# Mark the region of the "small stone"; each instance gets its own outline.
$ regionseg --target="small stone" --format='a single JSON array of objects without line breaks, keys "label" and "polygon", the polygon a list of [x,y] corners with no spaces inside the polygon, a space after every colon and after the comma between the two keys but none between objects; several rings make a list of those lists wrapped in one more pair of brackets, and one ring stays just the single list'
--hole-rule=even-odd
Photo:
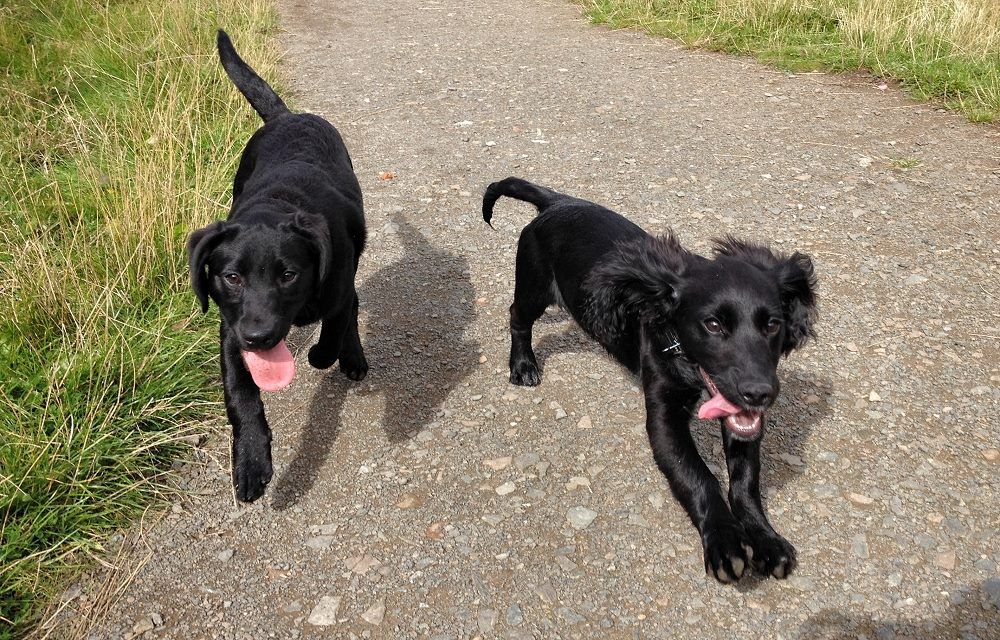
[{"label": "small stone", "polygon": [[947,551],[937,555],[935,562],[941,568],[949,571],[955,568],[957,559],[955,551]]},{"label": "small stone", "polygon": [[283,612],[290,613],[294,613],[298,612],[302,610],[302,604],[299,600],[295,600],[281,608]]},{"label": "small stone", "polygon": [[383,620],[386,609],[384,598],[381,598],[366,611],[361,616],[363,620],[369,624],[376,626],[380,624]]},{"label": "small stone", "polygon": [[588,415],[583,415],[577,423],[577,427],[583,429],[591,429],[593,425],[592,424],[592,418]]},{"label": "small stone", "polygon": [[881,401],[881,396],[877,393],[875,391],[871,391],[868,398],[870,402],[876,402]]},{"label": "small stone", "polygon": [[516,490],[516,485],[512,482],[509,481],[502,484],[495,489],[495,491],[497,494],[502,496],[510,494]]},{"label": "small stone", "polygon": [[513,603],[508,608],[506,614],[506,620],[509,626],[520,626],[524,621],[523,613],[518,603]]},{"label": "small stone", "polygon": [[851,552],[857,557],[861,559],[865,559],[869,558],[869,549],[867,539],[864,534],[857,534],[852,539]]},{"label": "small stone", "polygon": [[566,487],[568,491],[572,491],[578,489],[576,488],[585,487],[590,488],[591,484],[588,478],[580,476],[575,476],[570,478],[569,482],[566,483]]},{"label": "small stone", "polygon": [[140,635],[154,629],[154,624],[148,616],[144,616],[135,623],[132,628],[133,632],[137,635]]},{"label": "small stone", "polygon": [[229,560],[233,557],[234,553],[234,549],[230,548],[222,551],[217,554],[217,559],[224,562]]},{"label": "small stone", "polygon": [[513,461],[517,468],[522,471],[529,467],[537,464],[540,460],[539,454],[532,452],[527,453],[516,456]]},{"label": "small stone", "polygon": [[821,400],[820,396],[813,394],[808,394],[804,399],[805,404],[812,405],[819,404]]},{"label": "small stone", "polygon": [[805,465],[800,456],[789,454],[784,453],[780,453],[779,456],[781,459],[791,466],[796,467],[801,467]]},{"label": "small stone", "polygon": [[334,539],[334,536],[315,536],[305,542],[305,546],[315,549],[320,550],[326,549],[330,547]]},{"label": "small stone", "polygon": [[985,459],[990,462],[994,462],[1000,459],[1000,450],[993,448],[983,450],[982,454]]},{"label": "small stone", "polygon": [[653,492],[648,495],[647,499],[654,508],[659,509],[663,507],[665,502],[664,495],[660,492]]},{"label": "small stone", "polygon": [[331,536],[335,534],[340,525],[338,524],[326,524],[324,525],[316,525],[310,527],[310,532],[322,536]]},{"label": "small stone", "polygon": [[904,284],[908,286],[918,285],[928,281],[928,277],[918,274],[913,274],[904,280]]},{"label": "small stone", "polygon": [[579,530],[587,528],[594,520],[598,515],[598,513],[582,506],[571,507],[567,512],[567,518],[571,526]]},{"label": "small stone", "polygon": [[866,507],[870,506],[874,503],[874,499],[869,496],[852,492],[847,494],[847,499],[853,504],[860,507]]},{"label": "small stone", "polygon": [[348,558],[344,561],[346,568],[353,573],[359,575],[363,575],[371,569],[379,566],[381,562],[372,557],[367,555],[357,556]]},{"label": "small stone", "polygon": [[323,596],[312,610],[307,620],[307,623],[316,626],[328,626],[336,623],[336,615],[341,602],[341,597],[337,596]]},{"label": "small stone", "polygon": [[555,414],[555,419],[557,420],[561,420],[566,418],[568,414],[567,413],[564,409],[560,407],[560,408],[556,409]]},{"label": "small stone", "polygon": [[163,626],[163,620],[161,615],[157,612],[154,612],[149,615],[150,620],[153,624],[155,628],[159,628]]},{"label": "small stone", "polygon": [[482,609],[477,616],[477,621],[478,627],[481,633],[486,634],[492,633],[497,617],[496,611],[492,609]]},{"label": "small stone", "polygon": [[484,355],[483,355],[479,357],[479,363],[482,364],[486,363],[488,360],[486,356]]},{"label": "small stone", "polygon": [[484,464],[493,470],[498,471],[503,469],[510,465],[512,461],[512,457],[508,456],[503,457],[485,460]]},{"label": "small stone", "polygon": [[581,622],[585,622],[585,618],[577,613],[573,610],[567,607],[561,607],[556,610],[557,615],[569,624],[576,624]]},{"label": "small stone", "polygon": [[425,532],[425,537],[429,539],[438,540],[444,538],[444,530],[446,523],[443,521],[435,521],[430,524]]},{"label": "small stone", "polygon": [[403,509],[410,509],[417,508],[423,505],[423,499],[418,493],[405,493],[396,504],[397,507]]}]

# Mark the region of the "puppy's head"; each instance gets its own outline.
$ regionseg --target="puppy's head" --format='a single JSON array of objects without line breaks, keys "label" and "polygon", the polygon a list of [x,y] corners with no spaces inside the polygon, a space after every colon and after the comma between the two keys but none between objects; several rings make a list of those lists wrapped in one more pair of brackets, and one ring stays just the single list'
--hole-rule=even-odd
[{"label": "puppy's head", "polygon": [[672,235],[657,239],[649,238],[622,248],[613,260],[599,268],[605,285],[594,290],[606,318],[595,332],[621,331],[628,316],[637,315],[652,334],[669,346],[675,336],[686,359],[696,368],[695,379],[700,378],[711,397],[699,410],[699,418],[721,418],[735,436],[751,440],[760,434],[762,413],[771,406],[780,389],[776,370],[779,359],[802,345],[812,334],[816,308],[814,271],[809,257],[798,252],[790,256],[777,255],[764,247],[726,238],[716,242],[714,259],[707,259],[685,251]]},{"label": "puppy's head", "polygon": [[243,351],[267,351],[285,338],[295,317],[322,287],[329,274],[331,262],[331,242],[327,224],[321,217],[300,213],[275,226],[218,222],[192,233],[187,244],[192,287],[205,312],[210,298],[216,302],[225,321],[235,333]]}]

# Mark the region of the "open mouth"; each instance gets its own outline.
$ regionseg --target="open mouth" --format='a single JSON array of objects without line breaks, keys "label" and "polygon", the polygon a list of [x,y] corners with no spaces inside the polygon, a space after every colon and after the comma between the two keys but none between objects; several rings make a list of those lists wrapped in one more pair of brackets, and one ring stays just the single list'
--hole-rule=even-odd
[{"label": "open mouth", "polygon": [[283,339],[270,349],[259,351],[242,351],[243,360],[255,383],[261,390],[270,392],[277,391],[290,384],[294,376],[294,361],[291,353]]},{"label": "open mouth", "polygon": [[712,379],[700,366],[699,371],[710,395],[709,400],[702,404],[698,411],[698,419],[714,419],[721,418],[726,428],[736,435],[746,438],[751,438],[757,435],[761,430],[762,412],[743,409],[727,400],[719,391]]}]

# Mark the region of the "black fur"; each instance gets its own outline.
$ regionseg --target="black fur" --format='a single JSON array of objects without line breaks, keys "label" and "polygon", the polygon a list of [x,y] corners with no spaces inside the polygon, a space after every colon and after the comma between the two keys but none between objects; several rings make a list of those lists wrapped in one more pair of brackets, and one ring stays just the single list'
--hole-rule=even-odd
[{"label": "black fur", "polygon": [[357,329],[358,300],[353,282],[366,237],[362,196],[346,147],[335,128],[317,115],[291,113],[271,88],[237,55],[227,35],[220,29],[217,44],[223,68],[264,121],[245,147],[234,182],[232,206],[227,221],[214,223],[191,234],[188,249],[192,288],[205,312],[210,298],[220,307],[221,365],[228,417],[233,427],[233,480],[238,499],[251,502],[262,495],[272,475],[270,442],[271,432],[265,418],[259,390],[246,367],[241,352],[268,350],[285,338],[292,325],[299,326],[322,320],[321,338],[308,354],[312,367],[327,368],[339,359],[341,369],[350,379],[363,380],[368,370]]},{"label": "black fur", "polygon": [[489,223],[495,201],[503,195],[534,203],[541,213],[522,230],[517,250],[514,301],[510,308],[510,381],[520,385],[538,385],[541,374],[531,346],[532,325],[550,304],[559,304],[620,363],[640,377],[646,401],[648,434],[656,463],[702,536],[706,571],[722,582],[737,581],[750,565],[762,574],[784,579],[796,565],[795,549],[771,528],[762,506],[759,487],[761,428],[748,434],[720,419],[730,481],[728,505],[716,480],[697,451],[688,426],[704,387],[703,370],[726,399],[764,424],[762,413],[772,404],[780,388],[775,370],[780,357],[801,346],[813,333],[815,314],[815,278],[811,261],[805,254],[777,255],[765,247],[727,238],[717,241],[711,260],[685,250],[673,234],[655,238],[613,211],[590,202],[566,196],[513,177],[488,186],[483,203],[483,218]]}]

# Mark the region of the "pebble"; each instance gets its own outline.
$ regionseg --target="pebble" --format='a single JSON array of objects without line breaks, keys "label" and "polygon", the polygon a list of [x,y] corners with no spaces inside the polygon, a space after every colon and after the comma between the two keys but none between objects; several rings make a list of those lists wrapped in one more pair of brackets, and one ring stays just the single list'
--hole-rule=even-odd
[{"label": "pebble", "polygon": [[857,558],[864,559],[869,558],[869,550],[867,538],[864,534],[858,534],[852,537],[851,551]]},{"label": "pebble", "polygon": [[987,461],[994,462],[1000,459],[1000,450],[994,448],[990,448],[983,451],[982,454]]},{"label": "pebble", "polygon": [[492,609],[482,609],[477,616],[477,624],[481,633],[488,634],[492,633],[497,617],[496,611]]},{"label": "pebble", "polygon": [[577,427],[583,429],[591,429],[593,425],[591,417],[588,415],[583,415],[577,423]]},{"label": "pebble", "polygon": [[327,536],[316,536],[309,539],[305,542],[305,546],[315,549],[320,550],[329,548],[334,540],[334,536],[325,535]]},{"label": "pebble", "polygon": [[510,494],[516,490],[516,485],[512,482],[509,481],[502,484],[495,489],[495,491],[497,494],[502,496]]},{"label": "pebble", "polygon": [[351,572],[358,575],[363,575],[373,568],[377,567],[382,563],[369,555],[362,556],[356,556],[348,558],[344,561],[346,568]]},{"label": "pebble", "polygon": [[328,626],[336,623],[336,615],[342,599],[340,596],[323,596],[317,604],[315,605],[307,619],[308,624],[316,626]]},{"label": "pebble", "polygon": [[585,477],[579,476],[575,476],[570,478],[569,482],[566,483],[566,490],[571,491],[581,487],[585,487],[590,488],[591,484],[589,479]]},{"label": "pebble", "polygon": [[556,409],[555,414],[555,419],[557,420],[561,420],[566,418],[568,414],[567,413],[564,409],[560,407],[560,408]]},{"label": "pebble", "polygon": [[222,551],[217,554],[217,559],[224,562],[229,560],[233,557],[234,553],[234,549],[230,548]]},{"label": "pebble", "polygon": [[512,603],[508,608],[506,614],[506,620],[508,625],[516,627],[521,625],[524,621],[523,613],[518,603]]},{"label": "pebble", "polygon": [[540,461],[540,456],[536,453],[531,452],[517,455],[513,461],[515,465],[519,470],[523,471],[528,467],[535,465]]},{"label": "pebble", "polygon": [[587,528],[594,520],[598,515],[598,513],[582,506],[571,507],[567,512],[567,518],[571,526],[579,530]]},{"label": "pebble", "polygon": [[874,504],[874,499],[871,497],[863,494],[853,493],[847,493],[847,499],[853,504],[860,507],[867,507]]},{"label": "pebble", "polygon": [[949,571],[955,568],[957,559],[955,551],[947,551],[937,555],[935,562],[941,568]]},{"label": "pebble", "polygon": [[375,626],[379,625],[383,620],[386,609],[385,600],[384,598],[380,598],[366,611],[361,616],[364,621]]},{"label": "pebble", "polygon": [[484,464],[495,471],[499,471],[505,468],[510,465],[512,461],[512,457],[509,456],[505,457],[490,459],[484,461]]}]

